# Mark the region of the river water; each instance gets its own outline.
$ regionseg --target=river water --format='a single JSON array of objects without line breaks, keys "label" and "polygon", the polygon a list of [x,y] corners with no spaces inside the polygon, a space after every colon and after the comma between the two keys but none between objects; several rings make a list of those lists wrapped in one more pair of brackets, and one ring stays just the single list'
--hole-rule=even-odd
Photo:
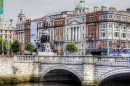
[{"label": "river water", "polygon": [[12,85],[2,85],[5,86],[76,86],[76,85],[69,83],[65,83],[53,82],[44,82],[40,83],[23,83]]},{"label": "river water", "polygon": [[[77,86],[72,84],[67,83],[63,83],[53,82],[47,82],[45,83],[22,83],[14,85],[2,85],[5,86]],[[121,82],[110,82],[106,83],[100,86],[130,86],[130,82],[129,84],[124,82],[125,83]]]}]

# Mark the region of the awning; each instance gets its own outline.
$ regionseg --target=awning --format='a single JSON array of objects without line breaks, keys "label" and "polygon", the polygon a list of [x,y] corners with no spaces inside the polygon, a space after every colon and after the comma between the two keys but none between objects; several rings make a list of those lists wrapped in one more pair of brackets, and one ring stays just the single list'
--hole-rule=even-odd
[{"label": "awning", "polygon": [[98,52],[108,52],[108,49],[98,49]]},{"label": "awning", "polygon": [[103,29],[99,30],[102,32],[106,32],[106,29],[101,28]]},{"label": "awning", "polygon": [[120,29],[116,28],[115,27],[114,32],[119,32],[119,30]]}]

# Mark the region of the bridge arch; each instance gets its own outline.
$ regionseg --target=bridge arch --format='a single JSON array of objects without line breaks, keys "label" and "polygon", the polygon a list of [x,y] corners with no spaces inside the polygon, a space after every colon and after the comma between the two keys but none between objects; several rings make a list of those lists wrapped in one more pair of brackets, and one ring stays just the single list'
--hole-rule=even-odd
[{"label": "bridge arch", "polygon": [[49,72],[53,70],[60,69],[62,69],[68,71],[72,73],[76,76],[77,76],[77,77],[82,83],[82,78],[81,80],[82,77],[74,70],[65,66],[53,66],[55,67],[51,67],[43,72],[42,73],[40,79],[40,81],[43,81],[43,77]]},{"label": "bridge arch", "polygon": [[110,76],[117,74],[124,73],[130,73],[130,68],[125,69],[127,68],[123,68],[121,69],[113,70],[105,74],[102,74],[101,78],[100,76],[99,79],[96,81],[97,85],[98,86],[99,86],[99,85],[102,81]]}]

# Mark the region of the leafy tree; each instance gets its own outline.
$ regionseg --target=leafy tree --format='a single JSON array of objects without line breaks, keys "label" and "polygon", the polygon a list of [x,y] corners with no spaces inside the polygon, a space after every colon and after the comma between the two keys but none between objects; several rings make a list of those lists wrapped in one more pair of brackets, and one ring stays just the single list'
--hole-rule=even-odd
[{"label": "leafy tree", "polygon": [[73,53],[78,51],[78,49],[75,44],[74,42],[71,42],[67,43],[65,47],[66,49],[69,53]]},{"label": "leafy tree", "polygon": [[11,44],[11,48],[12,52],[17,53],[20,49],[20,44],[18,40],[16,40]]},{"label": "leafy tree", "polygon": [[32,43],[30,42],[28,42],[25,47],[26,50],[30,52],[32,52],[34,49],[34,47]]},{"label": "leafy tree", "polygon": [[0,54],[2,50],[2,40],[3,42],[3,49],[6,53],[6,43],[7,41],[2,39],[0,36]]}]

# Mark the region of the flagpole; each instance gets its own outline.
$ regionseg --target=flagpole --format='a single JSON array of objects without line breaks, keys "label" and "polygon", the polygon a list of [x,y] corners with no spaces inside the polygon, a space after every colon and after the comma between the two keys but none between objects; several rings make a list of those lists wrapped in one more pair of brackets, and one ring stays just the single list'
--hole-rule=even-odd
[{"label": "flagpole", "polygon": [[0,3],[0,9],[1,7],[0,12],[1,16],[3,13],[2,20],[2,58],[4,55],[3,43],[4,39],[3,41],[3,24],[4,18],[3,7],[4,3],[3,5],[3,0],[1,0]]},{"label": "flagpole", "polygon": [[4,39],[3,38],[3,26],[4,14],[2,17],[2,58],[4,55],[3,43]]}]

